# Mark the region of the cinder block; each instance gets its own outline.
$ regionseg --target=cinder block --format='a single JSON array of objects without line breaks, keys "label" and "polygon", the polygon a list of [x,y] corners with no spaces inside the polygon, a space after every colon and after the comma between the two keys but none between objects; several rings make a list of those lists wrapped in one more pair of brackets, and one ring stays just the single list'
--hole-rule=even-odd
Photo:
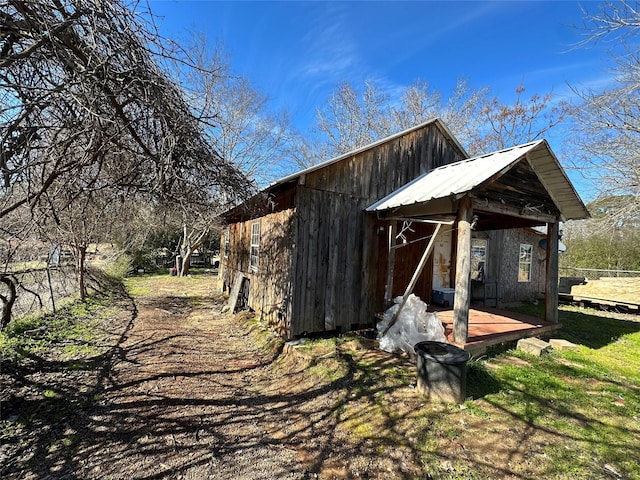
[{"label": "cinder block", "polygon": [[537,338],[531,337],[533,338],[528,338],[520,339],[517,343],[517,348],[528,353],[538,356],[540,356],[545,353],[548,353],[552,348],[549,343]]},{"label": "cinder block", "polygon": [[579,346],[568,341],[563,339],[550,339],[549,342],[552,348],[562,351],[565,350],[578,350]]}]

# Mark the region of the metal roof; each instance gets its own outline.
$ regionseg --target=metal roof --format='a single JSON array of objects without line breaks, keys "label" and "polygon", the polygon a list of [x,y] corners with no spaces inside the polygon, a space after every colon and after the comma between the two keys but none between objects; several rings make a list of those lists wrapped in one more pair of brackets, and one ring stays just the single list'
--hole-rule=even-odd
[{"label": "metal roof", "polygon": [[562,220],[588,218],[589,213],[545,140],[541,140],[446,165],[430,171],[368,207],[366,211],[377,212],[395,209],[399,207],[426,203],[433,200],[450,197],[460,197],[504,174],[516,164],[526,158],[534,171],[561,213]]}]

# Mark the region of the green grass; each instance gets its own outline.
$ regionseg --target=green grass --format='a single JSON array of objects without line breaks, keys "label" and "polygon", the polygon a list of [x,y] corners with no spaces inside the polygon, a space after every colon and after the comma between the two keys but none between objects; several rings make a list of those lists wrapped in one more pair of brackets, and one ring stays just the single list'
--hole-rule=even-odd
[{"label": "green grass", "polygon": [[[495,478],[504,466],[524,478],[587,479],[608,477],[604,465],[628,479],[640,479],[640,321],[614,318],[600,312],[563,308],[560,312],[561,331],[554,333],[554,338],[563,338],[580,345],[577,351],[554,352],[537,358],[517,350],[503,350],[482,359],[469,361],[467,372],[467,400],[462,406],[422,405],[414,411],[400,412],[398,392],[409,390],[415,381],[415,367],[392,357],[385,361],[349,350],[350,338],[312,341],[300,349],[305,355],[320,358],[309,370],[322,381],[345,388],[344,399],[335,413],[341,425],[356,438],[379,442],[382,448],[388,444],[406,445],[408,435],[415,439],[409,443],[433,477],[446,479]],[[487,435],[487,428],[518,440],[517,448],[533,449],[532,459],[521,465],[494,465],[472,460],[469,452],[454,460],[443,461],[443,446],[468,444]],[[541,306],[527,306],[520,310],[528,314],[542,316]],[[405,432],[399,426],[403,414],[411,424]],[[333,346],[341,353],[337,356],[325,355]],[[527,446],[529,436],[545,439]],[[473,424],[481,425],[479,430],[470,429]]]},{"label": "green grass", "polygon": [[101,349],[96,346],[102,335],[98,326],[113,313],[112,297],[108,296],[91,297],[84,303],[78,301],[64,306],[55,313],[40,315],[33,315],[12,321],[0,334],[0,359],[5,367],[10,364],[18,365],[23,359],[41,356],[54,349],[61,349],[65,358],[87,357],[101,353]]},{"label": "green grass", "polygon": [[[499,421],[511,421],[550,431],[557,441],[546,450],[549,459],[544,474],[553,478],[592,478],[602,476],[602,465],[610,465],[626,478],[640,478],[640,346],[640,321],[611,318],[597,311],[584,311],[563,307],[560,312],[560,323],[564,326],[554,337],[564,338],[581,346],[577,351],[556,352],[537,358],[517,351],[507,351],[502,357],[514,356],[526,361],[511,365],[505,363],[487,373],[493,386],[483,398],[503,414]],[[475,378],[479,378],[478,367],[471,365],[468,380],[473,392]],[[527,306],[526,313],[540,315],[540,311]]]},{"label": "green grass", "polygon": [[[54,440],[45,450],[48,454],[63,455],[81,438],[73,432],[63,433],[64,425],[74,420],[85,406],[97,402],[96,393],[84,388],[78,388],[78,379],[86,379],[88,375],[97,375],[110,346],[105,345],[112,317],[120,313],[118,291],[106,290],[89,298],[84,304],[78,301],[62,306],[55,314],[35,315],[12,321],[0,334],[0,362],[3,384],[2,407],[3,415],[0,421],[0,443],[13,444],[32,450],[33,434],[44,435],[42,442],[46,442],[47,435]],[[32,459],[26,460],[26,465],[43,460],[37,454]]]}]

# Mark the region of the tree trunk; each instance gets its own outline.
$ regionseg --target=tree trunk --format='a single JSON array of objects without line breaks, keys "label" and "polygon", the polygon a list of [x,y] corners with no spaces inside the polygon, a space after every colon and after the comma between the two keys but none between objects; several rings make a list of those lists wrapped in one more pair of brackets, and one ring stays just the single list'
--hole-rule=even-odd
[{"label": "tree trunk", "polygon": [[186,224],[183,224],[183,234],[180,249],[181,264],[178,268],[178,276],[182,277],[187,275],[189,270],[190,257],[192,252],[190,242],[190,238],[188,234],[188,230]]},{"label": "tree trunk", "polygon": [[16,298],[16,288],[15,284],[11,278],[7,276],[0,276],[0,282],[5,284],[9,291],[9,295],[6,297],[0,294],[0,299],[3,303],[0,321],[0,331],[4,329],[8,324],[11,320],[12,308]]},{"label": "tree trunk", "polygon": [[83,303],[86,299],[87,295],[87,291],[85,281],[85,267],[86,251],[87,247],[83,245],[75,247],[76,253],[76,273],[78,281],[79,289],[80,299]]},{"label": "tree trunk", "polygon": [[187,248],[182,253],[181,258],[182,256],[182,263],[181,268],[179,272],[179,276],[184,276],[188,275],[189,271],[190,263],[190,258],[193,252],[192,252],[191,248]]}]

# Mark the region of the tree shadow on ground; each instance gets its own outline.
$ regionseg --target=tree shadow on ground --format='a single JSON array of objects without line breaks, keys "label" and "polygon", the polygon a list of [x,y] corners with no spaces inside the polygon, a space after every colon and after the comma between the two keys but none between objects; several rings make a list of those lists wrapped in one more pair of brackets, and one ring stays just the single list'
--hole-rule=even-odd
[{"label": "tree shadow on ground", "polygon": [[466,397],[475,399],[482,398],[488,395],[498,393],[503,387],[499,381],[495,378],[482,362],[471,360],[467,365],[466,388]]},{"label": "tree shadow on ground", "polygon": [[[616,341],[622,336],[640,331],[640,315],[628,314],[624,315],[613,312],[592,310],[576,310],[571,307],[561,307],[559,311],[559,322],[563,327],[553,332],[553,338],[564,339],[568,341],[594,349],[599,349]],[[544,319],[543,305],[527,305],[511,310]]]},{"label": "tree shadow on ground", "polygon": [[560,338],[594,349],[599,349],[616,341],[621,337],[625,335],[640,332],[640,316],[638,316],[636,322],[630,319],[612,318],[605,315],[597,315],[588,313],[568,311],[560,311],[560,316],[559,321],[563,326],[554,337]]},{"label": "tree shadow on ground", "polygon": [[[355,426],[368,417],[358,406],[373,401],[389,429],[393,427],[393,406],[383,399],[398,385],[380,386],[372,372],[380,368],[389,370],[407,361],[401,357],[382,355],[363,370],[350,354],[335,351],[327,358],[311,360],[288,353],[278,357],[262,356],[265,361],[246,361],[255,358],[245,331],[236,328],[223,334],[249,346],[247,352],[223,351],[224,341],[208,346],[212,339],[197,336],[184,343],[188,335],[162,333],[153,328],[135,328],[138,310],[119,326],[123,329],[107,353],[82,361],[55,361],[30,354],[28,369],[11,371],[13,397],[5,402],[3,444],[2,477],[7,479],[52,478],[174,478],[180,475],[200,478],[358,478],[393,471],[389,478],[415,478],[416,471],[406,467],[417,463],[420,454],[405,441],[398,442],[404,433],[378,439],[367,434],[355,442],[337,426],[346,419]],[[318,382],[304,372],[309,368],[326,368],[325,361],[335,362],[336,374],[329,380],[319,373]],[[203,362],[170,358],[185,352],[190,345],[199,350]],[[167,307],[166,298],[146,304],[146,308]],[[217,369],[204,359],[205,354],[217,354]],[[271,382],[275,372],[282,372],[277,388]],[[154,352],[164,352],[147,364],[144,359]],[[380,448],[392,453],[381,455]]]},{"label": "tree shadow on ground", "polygon": [[[504,382],[479,363],[469,362],[466,396],[481,399],[504,417],[500,422],[509,426],[513,442],[505,445],[504,464],[455,446],[467,440],[457,436],[456,424],[484,419],[477,416],[454,405],[431,405],[415,392],[415,366],[403,355],[392,355],[369,348],[364,341],[339,342],[325,352],[284,351],[280,356],[267,355],[255,348],[245,329],[236,324],[210,323],[210,331],[195,330],[181,315],[193,308],[193,300],[176,297],[145,300],[146,318],[143,324],[135,304],[131,305],[133,313],[118,322],[119,331],[107,352],[87,360],[60,362],[31,358],[41,368],[12,372],[10,410],[3,409],[2,479],[57,478],[73,479],[106,478],[158,479],[163,478],[354,478],[449,478],[456,474],[465,478],[529,478],[508,465],[539,432],[556,441],[596,442],[583,431],[561,435],[547,426],[537,424],[530,412],[543,410],[582,425],[593,421],[566,402],[553,400],[527,391],[520,384]],[[521,411],[494,399],[496,393],[511,391],[531,406]],[[596,440],[631,455],[630,447],[616,442],[615,431],[606,438]],[[571,365],[560,365],[557,375],[578,376]],[[480,437],[495,428],[495,417],[486,419]],[[616,426],[621,434],[633,427]],[[212,309],[203,297],[196,300]],[[170,328],[178,321],[181,329]]]}]

